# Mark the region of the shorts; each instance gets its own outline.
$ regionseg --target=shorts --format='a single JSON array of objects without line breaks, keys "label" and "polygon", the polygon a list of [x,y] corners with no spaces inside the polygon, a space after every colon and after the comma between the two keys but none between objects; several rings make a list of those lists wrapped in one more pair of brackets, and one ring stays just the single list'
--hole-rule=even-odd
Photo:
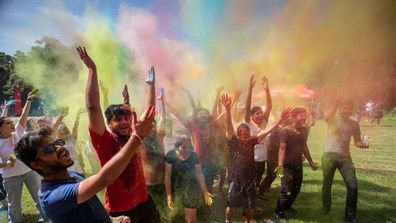
[{"label": "shorts", "polygon": [[252,181],[241,182],[237,181],[232,181],[229,183],[228,192],[228,207],[233,208],[241,207],[245,208],[254,209],[256,206],[256,185],[254,180],[250,180]]}]

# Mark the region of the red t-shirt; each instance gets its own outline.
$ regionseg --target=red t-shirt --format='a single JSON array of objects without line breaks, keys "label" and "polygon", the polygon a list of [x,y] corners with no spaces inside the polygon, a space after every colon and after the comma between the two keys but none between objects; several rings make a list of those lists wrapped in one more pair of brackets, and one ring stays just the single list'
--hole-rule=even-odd
[{"label": "red t-shirt", "polygon": [[215,122],[211,120],[208,124],[208,126],[202,126],[202,127],[197,124],[192,120],[188,120],[190,121],[187,123],[187,127],[191,132],[192,136],[194,145],[194,150],[197,154],[203,165],[213,164],[214,160],[214,134],[213,130],[217,127],[215,127]]},{"label": "red t-shirt", "polygon": [[[107,186],[105,190],[105,207],[110,212],[118,212],[131,210],[141,203],[145,202],[148,198],[141,157],[140,152],[138,152],[131,160],[130,162],[123,172],[112,185]],[[90,128],[89,129],[92,144],[95,149],[102,166],[114,156],[122,147],[126,143],[122,143],[118,138],[118,136],[106,130],[102,136],[98,135]]]}]

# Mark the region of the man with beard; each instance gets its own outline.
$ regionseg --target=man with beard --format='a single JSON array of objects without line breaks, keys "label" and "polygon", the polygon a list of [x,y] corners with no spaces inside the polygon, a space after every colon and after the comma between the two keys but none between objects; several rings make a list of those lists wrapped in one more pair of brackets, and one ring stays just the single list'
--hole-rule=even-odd
[{"label": "man with beard", "polygon": [[44,212],[54,223],[63,222],[72,222],[76,223],[83,222],[98,222],[102,223],[111,221],[106,211],[96,195],[100,191],[106,187],[114,183],[137,152],[142,140],[149,132],[151,128],[151,122],[155,114],[154,108],[152,105],[140,123],[136,125],[137,120],[135,112],[132,114],[133,118],[132,127],[133,131],[130,137],[126,143],[102,168],[97,174],[85,179],[75,171],[68,171],[67,168],[73,165],[74,162],[65,146],[65,142],[61,139],[55,140],[52,136],[52,131],[50,127],[43,127],[38,130],[25,134],[21,139],[16,146],[15,151],[17,158],[23,162],[28,166],[43,176],[41,187],[39,194],[39,200]]},{"label": "man with beard", "polygon": [[[335,172],[338,169],[342,176],[347,189],[347,194],[345,210],[345,217],[348,222],[356,222],[356,216],[358,189],[355,168],[350,155],[350,140],[353,135],[355,146],[359,148],[368,148],[368,146],[362,142],[359,124],[350,118],[353,111],[353,101],[347,100],[342,101],[338,96],[334,105],[330,111],[326,115],[325,119],[328,125],[328,132],[322,160],[323,174],[323,182],[322,193],[323,203],[322,212],[326,214],[330,210],[331,204],[331,189]],[[339,116],[334,115],[338,108]]]},{"label": "man with beard", "polygon": [[309,162],[310,167],[315,171],[317,168],[317,164],[312,159],[307,144],[307,137],[308,131],[305,125],[307,117],[307,112],[305,108],[301,107],[296,107],[292,109],[291,114],[292,123],[283,128],[280,132],[279,139],[280,145],[278,159],[277,175],[281,178],[281,190],[274,216],[279,222],[286,222],[286,218],[284,214],[285,211],[290,212],[295,212],[292,206],[297,196],[300,191],[303,178],[303,164],[302,155],[304,155]]},{"label": "man with beard", "polygon": [[[88,77],[86,91],[86,104],[89,120],[89,131],[92,144],[96,151],[102,167],[106,165],[112,157],[116,155],[120,150],[128,141],[132,133],[131,124],[131,112],[129,106],[122,104],[111,105],[106,109],[105,113],[107,124],[111,131],[107,131],[100,104],[99,88],[95,62],[88,56],[85,48],[77,47],[81,59],[88,68]],[[144,177],[142,161],[140,152],[138,150],[134,155],[120,177],[112,184],[106,187],[105,194],[105,206],[111,216],[116,217],[122,215],[130,217],[133,222],[155,223],[160,222],[159,214],[154,203],[148,194]]]}]

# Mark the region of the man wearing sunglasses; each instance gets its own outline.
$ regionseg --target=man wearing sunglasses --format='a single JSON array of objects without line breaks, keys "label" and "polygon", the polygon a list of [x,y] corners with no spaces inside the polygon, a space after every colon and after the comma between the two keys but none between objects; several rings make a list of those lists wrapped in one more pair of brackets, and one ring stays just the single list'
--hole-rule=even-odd
[{"label": "man wearing sunglasses", "polygon": [[15,151],[17,158],[23,162],[28,166],[43,176],[41,187],[39,193],[39,200],[44,212],[54,223],[61,222],[88,222],[92,223],[97,222],[111,222],[107,212],[96,195],[97,192],[114,183],[128,165],[131,159],[135,156],[143,138],[150,132],[156,109],[152,106],[147,109],[141,122],[137,123],[136,113],[132,112],[132,133],[125,144],[111,159],[106,162],[98,173],[86,179],[74,171],[68,171],[67,168],[73,165],[73,161],[70,156],[68,150],[64,147],[65,143],[62,139],[55,140],[52,136],[52,130],[48,127],[43,127],[38,130],[25,134],[21,139],[16,146]]},{"label": "man wearing sunglasses", "polygon": [[[107,130],[100,103],[99,86],[95,62],[89,56],[84,48],[78,46],[77,50],[81,59],[88,69],[88,75],[86,91],[86,105],[89,121],[89,131],[92,144],[98,156],[102,168],[110,161],[112,157],[118,154],[120,150],[127,142],[133,132],[131,128],[131,123],[132,117],[130,109],[127,105],[123,104],[110,105],[105,111],[106,121],[110,131]],[[105,206],[111,217],[117,217],[123,215],[130,217],[134,223],[155,223],[160,222],[159,213],[153,201],[148,194],[145,181],[141,155],[138,151],[131,159],[127,166],[120,176],[110,185],[106,187],[105,194]]]}]

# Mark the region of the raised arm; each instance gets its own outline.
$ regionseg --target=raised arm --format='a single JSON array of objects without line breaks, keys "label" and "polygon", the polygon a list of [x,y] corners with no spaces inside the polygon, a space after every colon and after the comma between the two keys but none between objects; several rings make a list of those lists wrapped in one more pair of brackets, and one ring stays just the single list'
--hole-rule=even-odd
[{"label": "raised arm", "polygon": [[277,126],[282,122],[288,119],[290,115],[292,108],[286,108],[286,109],[282,111],[281,117],[268,127],[264,130],[260,131],[257,135],[258,141],[261,142],[265,137],[266,136]]},{"label": "raised arm", "polygon": [[220,98],[221,102],[224,106],[226,111],[226,118],[227,136],[228,138],[232,137],[234,134],[234,130],[231,117],[231,105],[232,101],[228,94],[227,93],[223,93]]},{"label": "raised arm", "polygon": [[88,69],[88,76],[85,94],[86,107],[88,114],[89,121],[89,125],[96,134],[100,135],[104,134],[106,128],[100,104],[100,98],[96,66],[92,59],[88,56],[86,49],[81,47],[77,47],[77,50],[81,59],[84,63]]},{"label": "raised arm", "polygon": [[3,110],[1,114],[1,117],[8,117],[8,111],[10,106],[11,105],[7,103],[3,106]]},{"label": "raised arm", "polygon": [[188,124],[188,120],[186,118],[182,117],[182,115],[174,108],[167,102],[165,102],[167,109],[168,107],[169,112],[173,114],[176,119],[186,128],[189,128]]},{"label": "raised arm", "polygon": [[109,105],[108,93],[108,89],[103,83],[100,79],[99,82],[100,91],[103,97],[102,102],[103,107],[107,108]]},{"label": "raised arm", "polygon": [[269,87],[268,80],[265,76],[263,79],[263,85],[266,97],[266,107],[263,115],[265,120],[268,121],[272,107],[272,100]]},{"label": "raised arm", "polygon": [[123,103],[129,106],[130,108],[130,101],[128,89],[128,87],[125,83],[124,88],[122,92],[123,99]]},{"label": "raised arm", "polygon": [[250,115],[252,92],[253,88],[255,84],[254,75],[252,75],[249,82],[249,86],[246,99],[245,106],[245,117],[244,119],[245,123],[249,123],[250,121]]},{"label": "raised arm", "polygon": [[213,105],[211,114],[213,119],[217,119],[218,114],[217,110],[219,103],[220,96],[221,92],[225,89],[224,88],[223,86],[218,86],[220,87],[216,88],[216,92],[215,99]]},{"label": "raised arm", "polygon": [[180,88],[186,93],[186,94],[189,100],[190,104],[192,108],[192,114],[194,119],[196,118],[197,108],[197,106],[191,94],[188,90],[183,87]]},{"label": "raised arm", "polygon": [[325,117],[325,121],[327,122],[334,117],[335,114],[341,102],[341,98],[340,96],[336,96],[335,99],[335,101],[333,105],[329,111],[327,113],[326,111]]},{"label": "raised arm", "polygon": [[165,100],[164,92],[164,88],[162,88],[161,87],[160,92],[157,98],[159,100],[160,104],[161,111],[160,115],[160,119],[158,127],[158,129],[157,133],[162,136],[165,136],[166,122],[167,124],[166,115],[166,109],[164,100]]},{"label": "raised arm", "polygon": [[53,131],[54,133],[52,134],[56,135],[58,130],[58,128],[61,124],[63,121],[64,117],[68,115],[69,109],[69,107],[65,106],[66,107],[62,107],[61,110],[60,114],[53,125],[52,126]]},{"label": "raised arm", "polygon": [[19,120],[18,119],[18,124],[19,124],[24,128],[26,128],[27,120],[30,110],[32,101],[35,95],[33,91],[28,93],[28,97],[25,105],[22,111],[22,113]]},{"label": "raised arm", "polygon": [[155,106],[155,99],[156,95],[155,90],[155,73],[154,66],[152,66],[148,73],[148,78],[147,76],[146,82],[148,86],[146,96],[147,94],[146,103],[146,107],[151,105]]},{"label": "raised arm", "polygon": [[77,112],[75,120],[73,126],[72,133],[72,137],[75,139],[79,138],[78,137],[78,131],[80,116],[83,113],[85,113],[85,110],[82,108],[80,108]]},{"label": "raised arm", "polygon": [[150,106],[147,111],[146,109],[145,115],[139,124],[137,124],[137,117],[135,112],[132,112],[132,128],[133,132],[127,143],[122,147],[120,151],[115,154],[100,170],[97,174],[90,177],[80,183],[78,190],[77,203],[80,204],[88,200],[98,192],[103,189],[107,186],[113,184],[114,182],[120,175],[124,170],[130,161],[130,160],[136,153],[138,149],[142,142],[142,139],[149,134],[155,114],[155,110],[154,106]]}]

